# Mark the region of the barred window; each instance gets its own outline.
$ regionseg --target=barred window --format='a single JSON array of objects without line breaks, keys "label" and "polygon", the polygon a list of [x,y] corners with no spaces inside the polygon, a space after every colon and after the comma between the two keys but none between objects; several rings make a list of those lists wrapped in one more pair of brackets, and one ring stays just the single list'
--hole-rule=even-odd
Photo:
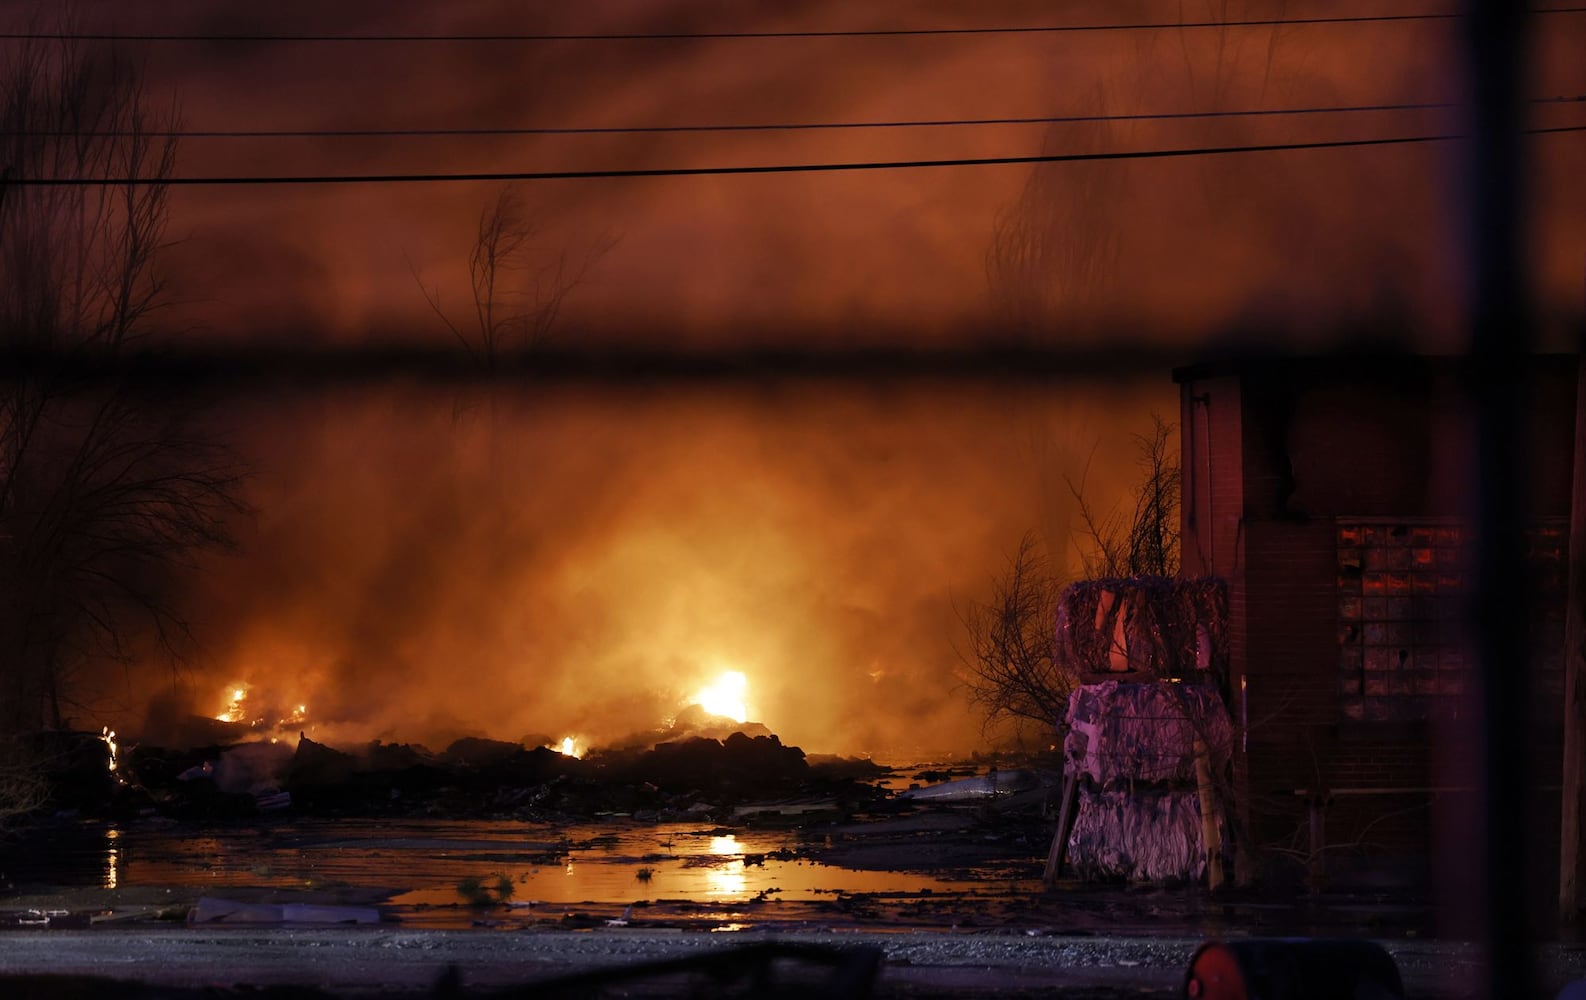
[{"label": "barred window", "polygon": [[[1468,595],[1469,574],[1465,562],[1469,532],[1460,522],[1431,519],[1410,521],[1340,521],[1337,525],[1339,673],[1344,718],[1377,721],[1439,718],[1452,713],[1471,676],[1464,606]],[[1527,530],[1528,558],[1535,590],[1529,631],[1540,696],[1556,697],[1561,689],[1567,526],[1550,520]]]}]

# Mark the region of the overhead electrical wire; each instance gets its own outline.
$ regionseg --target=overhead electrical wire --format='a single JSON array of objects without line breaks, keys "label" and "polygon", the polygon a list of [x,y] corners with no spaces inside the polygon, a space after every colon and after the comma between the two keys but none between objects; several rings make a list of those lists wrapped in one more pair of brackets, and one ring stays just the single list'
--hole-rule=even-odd
[{"label": "overhead electrical wire", "polygon": [[[1258,18],[1170,22],[923,28],[641,32],[425,34],[374,33],[360,34],[272,33],[144,33],[19,31],[0,33],[0,39],[11,40],[244,43],[489,43],[786,39],[868,38],[1038,34],[1229,28],[1239,28],[1439,21],[1464,19],[1465,14],[1451,11],[1396,14]],[[1533,15],[1586,13],[1586,6],[1534,9]]]},{"label": "overhead electrical wire", "polygon": [[[497,171],[450,173],[408,173],[337,175],[255,175],[172,177],[63,177],[0,176],[0,189],[7,185],[34,187],[169,186],[362,185],[648,178],[872,171],[1152,159],[1432,143],[1466,138],[1457,134],[1427,135],[1213,147],[1185,147],[1147,150],[961,158],[691,167],[625,168],[545,171]],[[1586,125],[1527,128],[1523,134],[1540,135],[1586,132]]]},{"label": "overhead electrical wire", "polygon": [[[333,129],[203,129],[78,131],[74,130],[0,130],[0,135],[33,137],[112,138],[131,137],[197,139],[352,138],[440,138],[545,135],[591,135],[845,130],[1096,123],[1322,115],[1327,114],[1451,109],[1461,106],[1453,101],[1342,106],[1163,113],[863,121],[632,126]],[[1531,98],[1530,104],[1562,104],[1586,102],[1586,95]]]}]

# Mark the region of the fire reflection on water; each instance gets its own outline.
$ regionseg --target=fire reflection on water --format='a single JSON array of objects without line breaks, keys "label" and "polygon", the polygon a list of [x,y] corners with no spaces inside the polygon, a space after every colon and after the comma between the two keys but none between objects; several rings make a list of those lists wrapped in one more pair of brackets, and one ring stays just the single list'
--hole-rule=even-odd
[{"label": "fire reflection on water", "polygon": [[120,877],[119,873],[120,863],[120,840],[121,834],[118,828],[111,826],[105,830],[106,847],[104,875],[102,885],[104,889],[115,889],[119,887]]},{"label": "fire reflection on water", "polygon": [[735,835],[712,836],[708,849],[708,854],[723,859],[722,863],[712,865],[705,871],[710,895],[738,897],[747,891],[747,878],[742,850]]},{"label": "fire reflection on water", "polygon": [[[470,910],[459,906],[459,880],[511,878],[514,902],[528,915],[566,904],[629,904],[639,900],[693,900],[731,909],[768,895],[777,901],[829,899],[839,893],[868,892],[1035,891],[1040,867],[1030,860],[1003,869],[951,874],[848,869],[798,857],[806,845],[796,831],[740,830],[730,834],[683,824],[652,825],[599,823],[570,827],[506,822],[403,820],[375,822],[300,820],[287,823],[200,828],[161,824],[105,825],[73,855],[68,845],[56,844],[47,859],[49,878],[62,884],[96,884],[108,890],[156,886],[216,893],[235,887],[300,888],[333,884],[386,889],[402,920],[468,920]],[[68,879],[73,856],[80,859],[82,883]]]}]

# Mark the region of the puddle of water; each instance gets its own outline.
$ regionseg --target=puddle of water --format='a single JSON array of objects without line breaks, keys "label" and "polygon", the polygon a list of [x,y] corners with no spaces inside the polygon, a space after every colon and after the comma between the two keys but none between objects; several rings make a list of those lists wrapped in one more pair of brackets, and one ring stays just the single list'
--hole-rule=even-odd
[{"label": "puddle of water", "polygon": [[875,893],[907,895],[1008,890],[1027,892],[1039,887],[1033,860],[949,873],[920,873],[852,869],[799,859],[800,837],[796,831],[703,829],[689,824],[556,826],[506,822],[300,820],[288,823],[199,828],[170,824],[84,827],[14,859],[8,874],[15,882],[124,888],[143,886],[187,888],[210,894],[238,887],[311,889],[345,887],[390,891],[398,909],[456,906],[463,901],[457,885],[470,877],[492,887],[502,876],[511,881],[513,902],[556,904],[613,904],[673,900],[726,905],[773,899],[779,901],[830,900],[842,894]]},{"label": "puddle of water", "polygon": [[[780,900],[828,899],[842,893],[884,893],[923,894],[980,890],[1021,882],[1027,889],[1032,881],[992,870],[955,878],[923,873],[847,869],[789,857],[797,842],[787,834],[744,831],[725,833],[684,826],[657,826],[625,830],[615,840],[591,849],[570,849],[559,865],[484,866],[467,874],[505,875],[513,881],[515,899],[564,904],[583,902],[632,902],[636,900],[687,900],[711,903],[740,903],[773,895]],[[405,892],[392,901],[400,905],[445,905],[459,900],[454,882]]]}]

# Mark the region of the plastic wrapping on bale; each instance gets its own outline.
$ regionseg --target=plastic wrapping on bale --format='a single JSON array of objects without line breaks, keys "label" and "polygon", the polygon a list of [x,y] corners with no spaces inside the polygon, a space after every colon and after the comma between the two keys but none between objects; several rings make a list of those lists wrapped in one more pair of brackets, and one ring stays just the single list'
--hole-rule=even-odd
[{"label": "plastic wrapping on bale", "polygon": [[1195,742],[1204,743],[1213,766],[1220,767],[1230,758],[1234,739],[1232,723],[1216,689],[1206,685],[1106,682],[1079,686],[1070,695],[1067,716],[1069,730],[1064,738],[1065,772],[1089,777],[1096,785],[1105,787],[1121,781],[1195,783]]},{"label": "plastic wrapping on bale", "polygon": [[1089,878],[1134,881],[1199,880],[1204,872],[1206,860],[1202,844],[1200,814],[1197,797],[1193,791],[1153,790],[1130,794],[1121,790],[1095,791],[1081,788],[1076,819],[1068,844],[1068,856],[1077,871]]},{"label": "plastic wrapping on bale", "polygon": [[1160,576],[1080,581],[1065,587],[1058,600],[1054,656],[1061,668],[1080,674],[1146,672],[1162,677],[1180,677],[1209,672],[1219,677],[1226,676],[1228,665],[1226,586],[1219,579],[1203,578],[1182,580]]}]

